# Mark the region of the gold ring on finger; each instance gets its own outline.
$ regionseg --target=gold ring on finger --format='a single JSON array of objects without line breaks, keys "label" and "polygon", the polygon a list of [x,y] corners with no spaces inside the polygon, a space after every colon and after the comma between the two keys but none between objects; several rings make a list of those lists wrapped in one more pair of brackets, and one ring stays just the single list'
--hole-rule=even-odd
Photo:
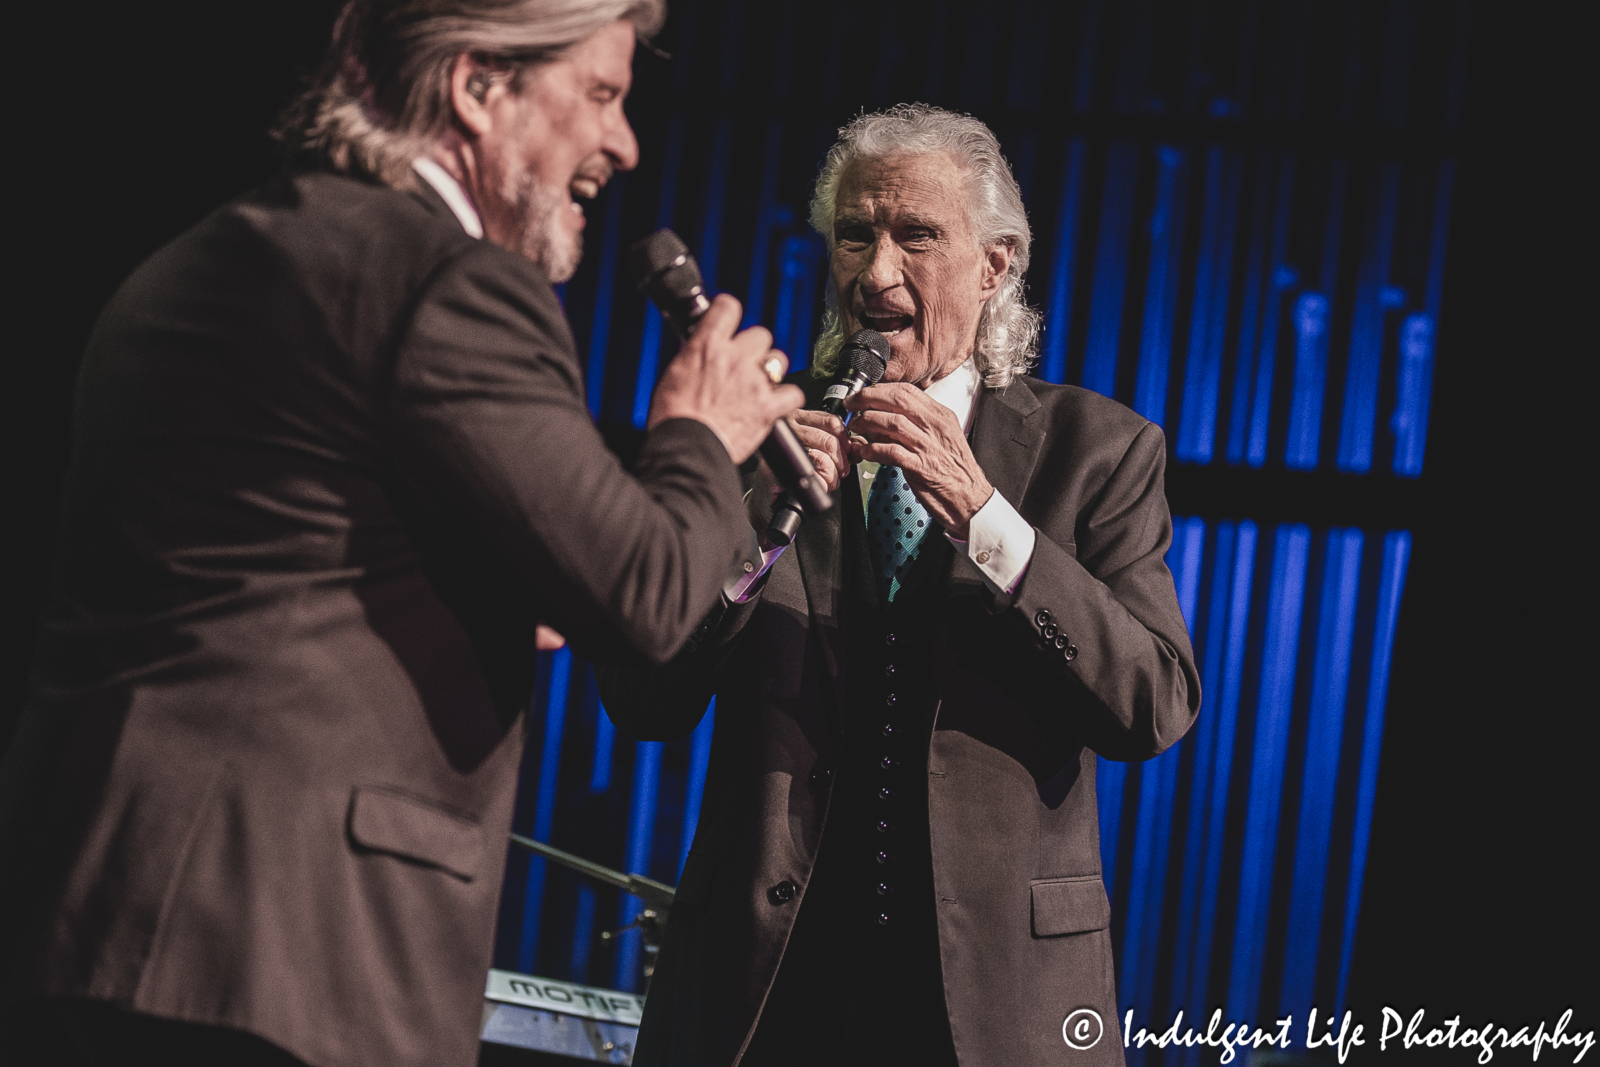
[{"label": "gold ring on finger", "polygon": [[762,364],[762,368],[771,382],[775,385],[782,381],[784,366],[782,358],[775,354],[768,357]]}]

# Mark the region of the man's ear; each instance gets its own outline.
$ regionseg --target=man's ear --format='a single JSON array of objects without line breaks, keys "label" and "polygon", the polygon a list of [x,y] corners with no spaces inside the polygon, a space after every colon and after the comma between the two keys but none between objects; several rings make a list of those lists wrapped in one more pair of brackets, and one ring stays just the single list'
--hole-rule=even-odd
[{"label": "man's ear", "polygon": [[489,95],[497,86],[485,65],[468,53],[463,53],[454,60],[450,73],[451,100],[456,120],[469,135],[479,138],[488,132],[493,123],[486,103]]},{"label": "man's ear", "polygon": [[984,271],[980,286],[980,295],[985,302],[999,291],[1009,271],[1013,256],[1013,249],[1009,244],[999,243],[987,250],[985,257]]}]

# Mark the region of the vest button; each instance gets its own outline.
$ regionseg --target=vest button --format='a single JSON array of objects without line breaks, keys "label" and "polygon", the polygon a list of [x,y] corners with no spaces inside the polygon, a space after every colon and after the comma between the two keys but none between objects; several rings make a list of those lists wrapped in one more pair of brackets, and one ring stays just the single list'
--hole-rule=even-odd
[{"label": "vest button", "polygon": [[892,737],[895,731],[895,729],[892,723],[886,723],[882,728],[882,735],[885,737]]},{"label": "vest button", "polygon": [[880,820],[876,825],[876,828],[879,833],[889,833],[893,828],[892,824],[884,820]]},{"label": "vest button", "polygon": [[892,887],[885,883],[880,883],[877,887],[877,891],[878,895],[883,896],[889,895],[893,892]]},{"label": "vest button", "polygon": [[887,678],[893,678],[896,672],[896,668],[894,664],[886,664],[884,672]]},{"label": "vest button", "polygon": [[898,639],[896,633],[890,632],[885,634],[885,645],[891,649],[896,647]]},{"label": "vest button", "polygon": [[891,790],[886,787],[879,788],[878,795],[879,799],[886,801],[891,798]]},{"label": "vest button", "polygon": [[880,925],[887,925],[891,919],[887,913],[880,913],[877,917],[877,923]]},{"label": "vest button", "polygon": [[885,702],[886,706],[891,707],[895,706],[897,699],[896,693],[888,693],[885,698]]},{"label": "vest button", "polygon": [[890,858],[889,853],[885,850],[880,850],[876,855],[876,861],[880,864],[884,864],[888,863]]},{"label": "vest button", "polygon": [[898,761],[889,756],[885,756],[880,761],[880,767],[884,770],[892,770],[898,765]]},{"label": "vest button", "polygon": [[796,884],[790,880],[786,879],[767,889],[767,896],[770,903],[775,906],[787,904],[795,898],[797,890]]}]

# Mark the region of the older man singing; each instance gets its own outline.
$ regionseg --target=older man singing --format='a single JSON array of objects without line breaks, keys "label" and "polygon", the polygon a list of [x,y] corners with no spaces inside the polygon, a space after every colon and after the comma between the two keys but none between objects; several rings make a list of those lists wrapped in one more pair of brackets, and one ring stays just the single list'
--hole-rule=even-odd
[{"label": "older man singing", "polygon": [[[637,735],[671,738],[692,729],[713,692],[718,698],[716,736],[702,814],[648,1002],[636,1065],[894,1063],[983,1065],[1120,1063],[1107,897],[1101,877],[1094,782],[1096,757],[1140,761],[1162,752],[1191,726],[1199,704],[1198,675],[1164,555],[1170,540],[1161,429],[1104,396],[1027,377],[1039,320],[1021,299],[1031,239],[1019,191],[992,133],[976,119],[916,104],[860,117],[843,129],[818,178],[811,219],[831,248],[830,307],[816,362],[824,377],[844,338],[865,327],[884,333],[892,351],[884,381],[851,399],[852,424],[812,410],[795,417],[820,471],[842,489],[843,507],[802,527],[790,550],[764,552],[765,571],[733,585],[690,649],[662,670],[606,673],[607,709]],[[825,379],[805,382],[814,407]]]}]

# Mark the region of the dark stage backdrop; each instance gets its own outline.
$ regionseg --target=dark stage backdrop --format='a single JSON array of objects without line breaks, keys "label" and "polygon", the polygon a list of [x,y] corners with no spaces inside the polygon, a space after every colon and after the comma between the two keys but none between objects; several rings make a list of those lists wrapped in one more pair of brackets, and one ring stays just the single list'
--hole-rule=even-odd
[{"label": "dark stage backdrop", "polygon": [[[1298,1047],[1308,1008],[1351,1010],[1375,1032],[1384,1005],[1437,1022],[1551,1023],[1571,1005],[1578,1028],[1593,1029],[1594,907],[1580,872],[1596,841],[1594,788],[1582,789],[1597,702],[1586,678],[1592,572],[1580,395],[1596,350],[1578,313],[1594,303],[1592,188],[1577,160],[1595,128],[1580,6],[1493,6],[1461,0],[1185,0],[818,3],[678,0],[660,44],[672,60],[640,56],[630,108],[645,160],[591,206],[585,265],[562,294],[588,366],[589,405],[620,451],[636,442],[650,388],[672,346],[641,297],[619,279],[619,248],[661,224],[685,235],[713,286],[736,293],[801,366],[822,307],[824,248],[804,223],[809,186],[835,128],[861,109],[918,99],[978,114],[997,131],[1022,183],[1035,233],[1029,295],[1047,314],[1039,374],[1112,394],[1166,428],[1176,541],[1169,557],[1203,669],[1206,703],[1192,736],[1147,765],[1101,764],[1101,825],[1122,1005],[1139,1025],[1164,1030],[1178,1010],[1264,1024],[1293,1013]],[[43,596],[76,362],[96,310],[131,267],[207,211],[270,173],[277,157],[265,131],[321,50],[336,4],[184,5],[36,16],[18,91],[20,137],[13,152],[11,386],[6,389],[11,499],[3,694],[7,736]],[[714,713],[678,744],[637,744],[612,730],[584,660],[564,652],[544,657],[517,815],[517,829],[608,864],[674,882],[694,829]],[[632,901],[514,854],[496,948],[500,966],[625,988],[637,982],[637,935],[604,944],[598,934],[633,917]],[[1214,1062],[1216,1053],[1132,1051],[1150,1063]]]}]

